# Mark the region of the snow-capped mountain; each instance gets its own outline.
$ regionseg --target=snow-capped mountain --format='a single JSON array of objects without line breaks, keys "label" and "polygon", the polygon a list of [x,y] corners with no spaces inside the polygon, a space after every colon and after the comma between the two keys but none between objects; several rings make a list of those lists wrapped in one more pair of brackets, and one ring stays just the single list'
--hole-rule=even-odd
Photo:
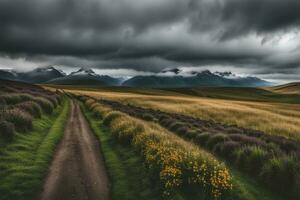
[{"label": "snow-capped mountain", "polygon": [[18,79],[25,81],[25,82],[36,83],[43,83],[53,79],[63,77],[67,75],[54,67],[50,66],[49,67],[41,68],[37,68],[29,72],[23,73],[19,73],[18,77],[20,78]]},{"label": "snow-capped mountain", "polygon": [[31,83],[43,83],[53,79],[62,77],[66,76],[66,74],[52,66],[47,66],[49,67],[37,68],[28,72],[18,72],[7,70],[1,70],[0,77],[1,79],[5,79],[21,81]]},{"label": "snow-capped mountain", "polygon": [[124,86],[137,87],[159,87],[163,88],[190,87],[207,86],[222,87],[226,86],[237,87],[254,87],[272,85],[268,82],[255,77],[241,77],[237,76],[230,72],[217,72],[213,73],[209,70],[199,71],[184,71],[176,68],[174,69],[164,70],[156,75],[148,76],[137,76],[132,78],[128,80],[123,83]]},{"label": "snow-capped mountain", "polygon": [[120,85],[120,80],[114,78],[106,75],[99,75],[95,73],[92,69],[86,68],[80,68],[79,70],[72,72],[68,75],[64,77],[53,79],[47,82],[47,83],[52,84],[71,85],[86,85],[111,86]]},{"label": "snow-capped mountain", "polygon": [[214,72],[215,74],[225,78],[232,79],[240,77],[238,76],[237,75],[232,73],[233,72],[228,71],[222,72],[215,71],[217,72]]},{"label": "snow-capped mountain", "polygon": [[11,70],[0,70],[0,79],[9,80],[17,80],[17,75],[18,77],[17,73]]},{"label": "snow-capped mountain", "polygon": [[100,76],[98,75],[91,69],[85,68],[81,68],[77,71],[73,72],[71,72],[69,76]]},{"label": "snow-capped mountain", "polygon": [[145,87],[160,87],[165,88],[188,87],[209,86],[222,87],[226,86],[237,87],[250,87],[269,86],[272,84],[256,77],[246,76],[244,77],[236,75],[231,72],[212,72],[208,70],[200,71],[190,71],[178,68],[170,68],[163,70],[160,72],[152,75],[142,76],[135,76],[124,81],[122,78],[116,78],[106,75],[99,75],[89,68],[81,68],[67,75],[60,70],[52,66],[32,70],[31,72],[19,73],[9,70],[0,70],[0,79],[16,80],[25,82],[36,83],[61,84],[64,85],[87,85],[116,86]]}]

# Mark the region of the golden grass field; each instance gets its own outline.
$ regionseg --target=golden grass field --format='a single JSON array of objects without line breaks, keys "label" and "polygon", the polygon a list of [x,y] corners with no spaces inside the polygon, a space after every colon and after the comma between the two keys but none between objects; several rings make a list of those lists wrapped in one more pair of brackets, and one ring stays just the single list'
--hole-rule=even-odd
[{"label": "golden grass field", "polygon": [[288,94],[300,94],[300,82],[295,82],[297,83],[290,83],[283,85],[271,87],[270,90],[272,91]]},{"label": "golden grass field", "polygon": [[157,92],[154,96],[152,92],[148,94],[142,94],[141,92],[127,91],[118,92],[120,91],[101,90],[94,89],[90,91],[86,89],[67,89],[66,91],[78,94],[88,95],[94,97],[107,99],[134,104],[138,106],[148,107],[163,110],[163,111],[180,113],[200,118],[228,124],[235,124],[242,127],[256,129],[271,134],[284,136],[295,139],[300,140],[300,105],[298,104],[246,101],[217,99],[201,97],[197,97],[175,94],[171,92]]}]

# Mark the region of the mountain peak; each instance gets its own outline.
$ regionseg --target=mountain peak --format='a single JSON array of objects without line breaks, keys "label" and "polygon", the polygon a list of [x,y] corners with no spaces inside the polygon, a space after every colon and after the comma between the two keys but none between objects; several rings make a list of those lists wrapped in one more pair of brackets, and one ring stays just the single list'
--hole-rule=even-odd
[{"label": "mountain peak", "polygon": [[41,67],[37,68],[30,72],[28,73],[49,73],[49,72],[60,74],[63,76],[67,75],[61,70],[54,68],[56,67],[50,66],[46,66],[48,67]]},{"label": "mountain peak", "polygon": [[222,77],[227,78],[238,78],[237,75],[229,71],[227,71],[221,72],[217,71],[213,73],[215,74]]},{"label": "mountain peak", "polygon": [[80,69],[76,71],[71,73],[70,75],[74,76],[75,75],[86,75],[93,76],[97,76],[97,75],[92,69],[88,68],[81,67]]},{"label": "mountain peak", "polygon": [[195,74],[199,75],[197,76],[208,76],[215,75],[209,70],[204,70]]}]

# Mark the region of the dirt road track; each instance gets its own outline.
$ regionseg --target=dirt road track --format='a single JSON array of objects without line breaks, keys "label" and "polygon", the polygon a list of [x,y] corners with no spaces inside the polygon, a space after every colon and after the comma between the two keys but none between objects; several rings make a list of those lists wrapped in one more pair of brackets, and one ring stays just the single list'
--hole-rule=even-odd
[{"label": "dirt road track", "polygon": [[71,107],[71,112],[66,127],[63,139],[59,145],[53,160],[47,177],[43,189],[40,199],[45,200],[82,200],[86,199],[93,200],[105,200],[109,199],[109,180],[105,168],[99,145],[86,120],[83,115],[82,111],[77,103],[72,102]]}]

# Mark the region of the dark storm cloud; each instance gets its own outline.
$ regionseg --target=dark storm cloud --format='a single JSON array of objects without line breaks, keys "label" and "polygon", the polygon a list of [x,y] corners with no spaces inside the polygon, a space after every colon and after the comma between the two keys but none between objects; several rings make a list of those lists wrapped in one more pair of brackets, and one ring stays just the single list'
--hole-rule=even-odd
[{"label": "dark storm cloud", "polygon": [[296,0],[218,0],[203,0],[201,1],[192,1],[193,8],[193,13],[191,18],[192,28],[196,30],[203,30],[208,31],[215,30],[219,30],[218,34],[221,39],[225,39],[232,38],[253,32],[260,34],[269,33],[273,33],[277,31],[285,31],[293,28],[298,29],[300,25],[300,1]]},{"label": "dark storm cloud", "polygon": [[[300,25],[300,0],[143,0],[34,0],[0,0],[0,52],[9,56],[22,56],[34,62],[44,62],[72,66],[84,65],[102,68],[130,68],[147,71],[158,71],[162,68],[171,66],[190,65],[194,66],[203,65],[224,64],[270,72],[274,70],[290,72],[281,68],[292,69],[299,69],[299,50],[289,53],[292,47],[282,44],[273,46],[265,43],[277,37],[281,38],[285,33],[298,33]],[[294,43],[300,45],[299,37],[294,37]]]}]

